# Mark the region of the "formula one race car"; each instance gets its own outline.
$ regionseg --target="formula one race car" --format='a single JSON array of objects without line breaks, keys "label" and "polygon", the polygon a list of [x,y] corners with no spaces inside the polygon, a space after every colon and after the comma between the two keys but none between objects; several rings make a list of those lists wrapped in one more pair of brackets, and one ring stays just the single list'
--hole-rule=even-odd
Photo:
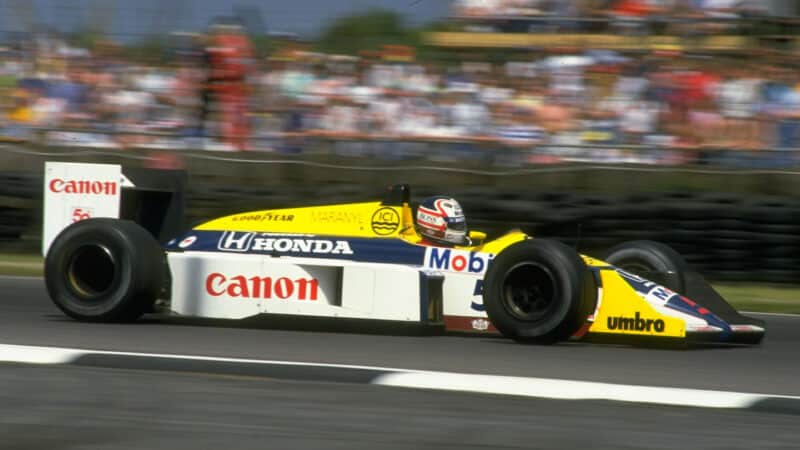
[{"label": "formula one race car", "polygon": [[380,201],[258,211],[221,217],[179,232],[182,199],[181,180],[168,172],[155,173],[112,165],[47,163],[45,181],[44,243],[46,288],[55,304],[68,315],[82,321],[129,321],[153,310],[157,301],[174,315],[240,320],[261,315],[306,316],[440,324],[449,330],[498,333],[521,342],[550,343],[565,340],[635,340],[759,343],[765,333],[762,321],[740,315],[698,275],[689,271],[683,259],[669,247],[652,241],[631,241],[610,249],[602,259],[581,255],[566,244],[513,231],[489,241],[484,233],[470,231],[470,246],[447,248],[422,244],[414,225],[408,185],[393,185]]}]

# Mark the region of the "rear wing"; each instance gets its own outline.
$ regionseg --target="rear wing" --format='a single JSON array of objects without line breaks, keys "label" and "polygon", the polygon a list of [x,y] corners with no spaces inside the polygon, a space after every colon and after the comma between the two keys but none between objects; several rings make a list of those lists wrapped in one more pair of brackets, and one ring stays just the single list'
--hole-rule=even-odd
[{"label": "rear wing", "polygon": [[51,243],[62,230],[72,223],[89,218],[104,217],[132,220],[140,224],[163,244],[185,229],[184,220],[186,173],[182,171],[135,168],[112,164],[45,162],[42,254],[46,255]]}]

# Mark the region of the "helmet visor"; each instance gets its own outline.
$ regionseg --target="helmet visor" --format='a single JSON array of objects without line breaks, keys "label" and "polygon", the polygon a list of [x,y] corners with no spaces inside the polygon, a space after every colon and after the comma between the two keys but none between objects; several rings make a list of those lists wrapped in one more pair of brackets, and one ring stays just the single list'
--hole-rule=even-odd
[{"label": "helmet visor", "polygon": [[465,218],[463,217],[459,217],[455,218],[446,218],[448,229],[455,231],[466,231],[467,228]]}]

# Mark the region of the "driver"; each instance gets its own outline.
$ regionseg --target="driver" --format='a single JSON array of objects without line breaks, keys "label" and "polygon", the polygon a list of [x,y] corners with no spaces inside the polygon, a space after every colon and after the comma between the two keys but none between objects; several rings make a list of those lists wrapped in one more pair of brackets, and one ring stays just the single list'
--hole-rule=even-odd
[{"label": "driver", "polygon": [[433,196],[422,201],[417,209],[416,222],[417,231],[422,237],[420,244],[426,245],[450,247],[456,246],[469,245],[466,222],[461,206],[455,199],[445,196]]}]

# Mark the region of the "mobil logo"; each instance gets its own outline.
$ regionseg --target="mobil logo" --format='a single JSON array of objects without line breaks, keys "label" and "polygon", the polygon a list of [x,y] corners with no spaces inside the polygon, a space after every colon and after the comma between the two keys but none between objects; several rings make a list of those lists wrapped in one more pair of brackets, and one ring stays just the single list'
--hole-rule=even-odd
[{"label": "mobil logo", "polygon": [[426,251],[425,266],[434,269],[465,273],[481,274],[485,272],[490,262],[495,256],[492,254],[436,247],[429,247]]}]

